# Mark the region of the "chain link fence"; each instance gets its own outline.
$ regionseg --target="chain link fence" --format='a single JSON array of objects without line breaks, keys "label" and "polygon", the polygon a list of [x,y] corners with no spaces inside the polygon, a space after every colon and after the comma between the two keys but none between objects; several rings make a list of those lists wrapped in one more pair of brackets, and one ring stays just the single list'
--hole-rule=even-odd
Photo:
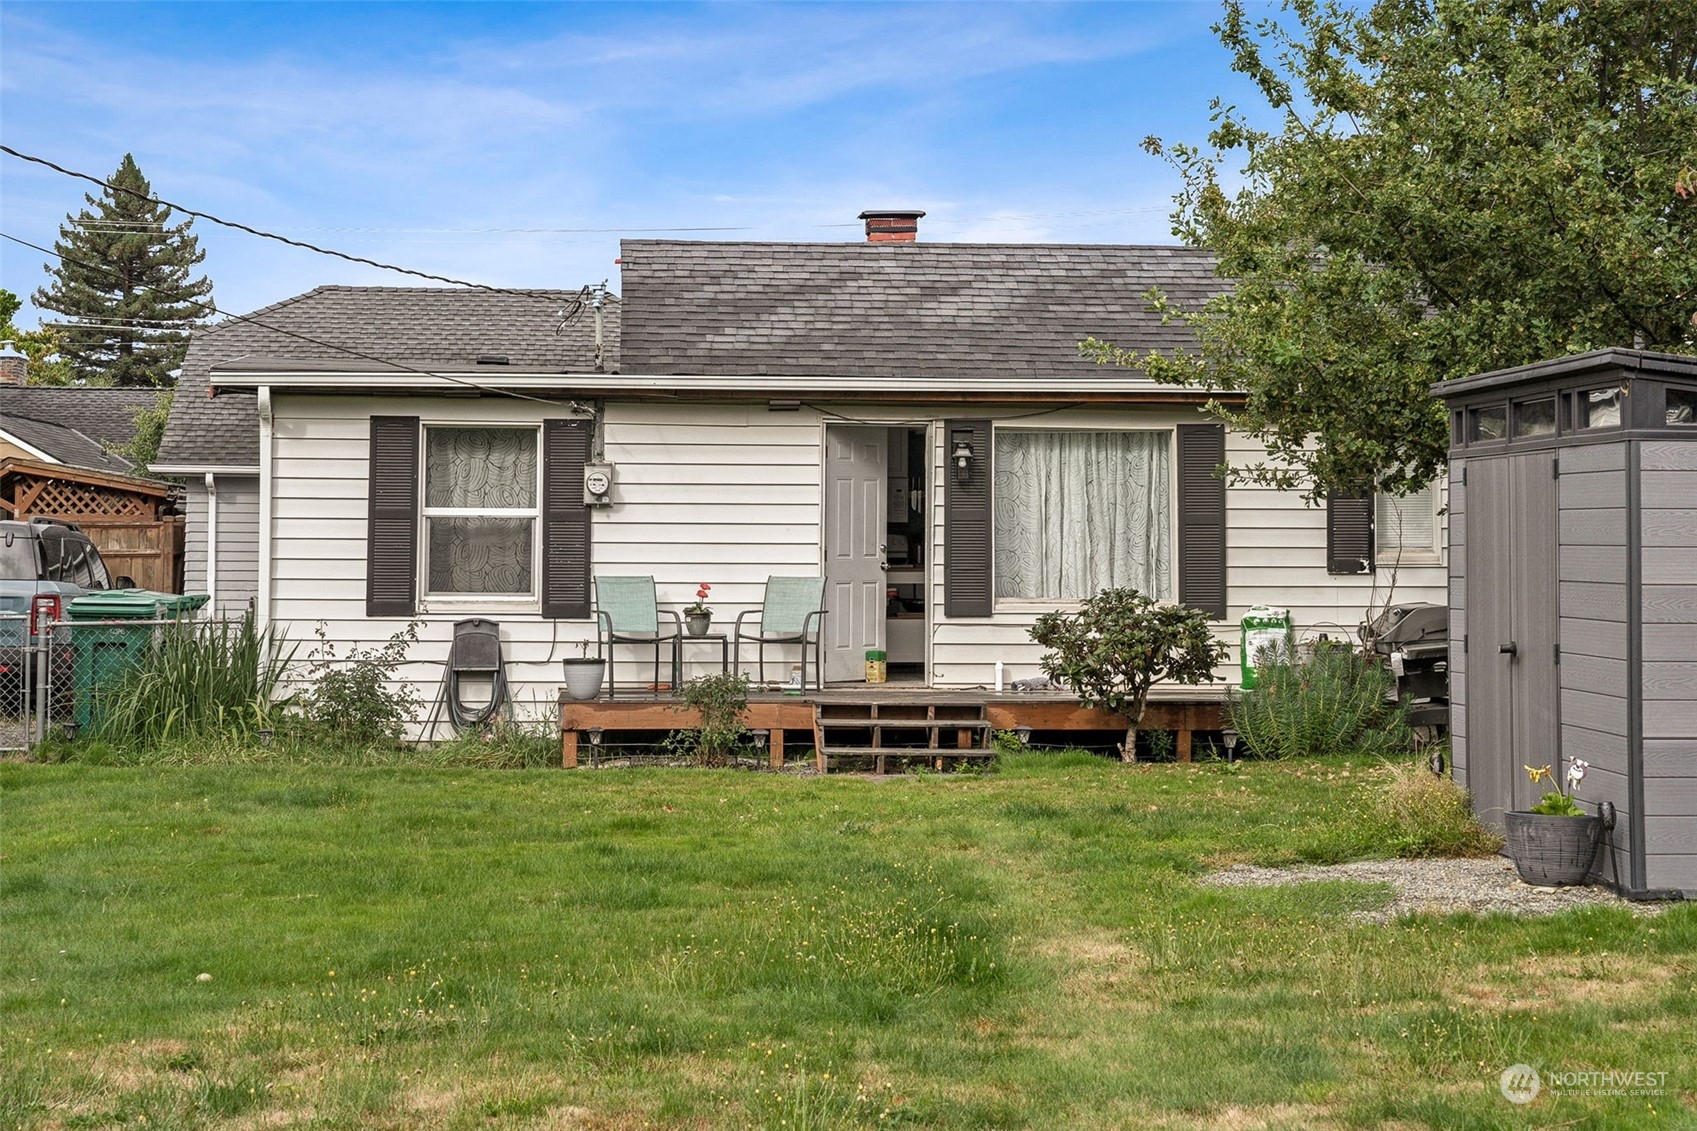
[{"label": "chain link fence", "polygon": [[144,663],[163,632],[191,630],[192,622],[178,619],[64,620],[33,620],[27,615],[0,615],[0,754],[26,754],[52,736],[73,737],[81,731],[98,731],[124,678]]}]

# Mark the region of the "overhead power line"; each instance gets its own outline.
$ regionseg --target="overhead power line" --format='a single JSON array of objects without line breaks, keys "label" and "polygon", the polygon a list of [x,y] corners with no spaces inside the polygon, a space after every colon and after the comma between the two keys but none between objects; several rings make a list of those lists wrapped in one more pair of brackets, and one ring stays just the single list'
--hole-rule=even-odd
[{"label": "overhead power line", "polygon": [[[220,316],[355,357],[385,365],[399,371],[437,378],[472,388],[484,393],[552,405],[554,401],[488,385],[455,375],[422,369],[401,362],[337,343],[327,341],[252,317],[224,311],[212,303],[205,303],[206,307]],[[106,274],[114,278],[123,278],[120,274],[104,266],[68,257],[58,252],[1,231],[1,238],[69,263]],[[589,288],[583,288],[577,300],[581,306],[582,294]]]},{"label": "overhead power line", "polygon": [[145,194],[133,189],[111,183],[96,176],[67,168],[45,158],[25,153],[0,143],[0,151],[18,159],[43,166],[70,177],[87,181],[111,191],[118,191],[152,204],[163,205],[177,212],[252,235],[323,255],[419,278],[496,293],[558,301],[558,296],[531,291],[506,288],[425,272],[335,250],[290,238]]}]

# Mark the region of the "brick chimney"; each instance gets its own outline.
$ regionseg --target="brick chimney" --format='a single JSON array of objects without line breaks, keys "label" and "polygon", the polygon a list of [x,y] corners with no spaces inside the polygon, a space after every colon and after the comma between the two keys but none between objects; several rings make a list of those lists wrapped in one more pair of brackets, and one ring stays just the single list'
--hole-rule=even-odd
[{"label": "brick chimney", "polygon": [[8,384],[21,385],[25,383],[28,367],[28,361],[26,356],[14,349],[14,342],[7,340],[0,343],[0,384]]},{"label": "brick chimney", "polygon": [[895,242],[915,242],[917,238],[918,222],[927,213],[917,210],[869,210],[861,213],[858,218],[865,220],[867,243]]}]

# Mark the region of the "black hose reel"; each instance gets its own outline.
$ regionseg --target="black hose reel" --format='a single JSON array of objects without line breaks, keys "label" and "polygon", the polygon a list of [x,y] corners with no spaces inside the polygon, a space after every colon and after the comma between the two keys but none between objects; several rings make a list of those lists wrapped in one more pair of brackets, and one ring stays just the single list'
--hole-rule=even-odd
[{"label": "black hose reel", "polygon": [[[448,661],[443,695],[449,720],[458,732],[485,727],[507,703],[509,694],[497,623],[486,619],[474,618],[456,622]],[[466,683],[487,683],[490,689],[487,702],[477,707],[468,706],[465,700]]]}]

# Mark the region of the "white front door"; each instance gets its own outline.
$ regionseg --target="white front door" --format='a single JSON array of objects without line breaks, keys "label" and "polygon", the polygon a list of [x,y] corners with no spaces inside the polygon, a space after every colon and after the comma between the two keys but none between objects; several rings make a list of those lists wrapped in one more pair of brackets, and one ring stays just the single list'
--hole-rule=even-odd
[{"label": "white front door", "polygon": [[859,682],[865,679],[865,651],[885,648],[886,584],[886,527],[887,429],[882,427],[826,425],[825,498],[824,502],[826,603],[824,670],[827,682]]}]

